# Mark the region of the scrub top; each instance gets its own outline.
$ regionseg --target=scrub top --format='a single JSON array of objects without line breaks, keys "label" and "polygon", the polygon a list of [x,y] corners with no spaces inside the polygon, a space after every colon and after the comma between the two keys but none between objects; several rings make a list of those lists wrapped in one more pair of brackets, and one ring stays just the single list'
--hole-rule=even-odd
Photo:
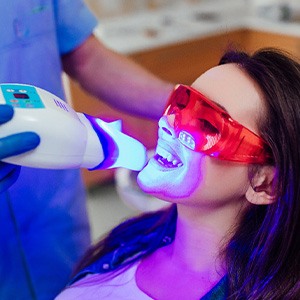
[{"label": "scrub top", "polygon": [[[85,194],[79,170],[45,170],[22,167],[18,181],[8,190],[0,195],[0,299],[48,299],[53,299],[68,281],[75,263],[90,244],[89,228],[86,209]],[[10,0],[0,2],[0,83],[9,82],[32,84],[47,90],[64,99],[64,93],[61,78],[62,69],[60,56],[71,51],[83,43],[92,32],[97,23],[96,19],[90,12],[81,0]]]}]

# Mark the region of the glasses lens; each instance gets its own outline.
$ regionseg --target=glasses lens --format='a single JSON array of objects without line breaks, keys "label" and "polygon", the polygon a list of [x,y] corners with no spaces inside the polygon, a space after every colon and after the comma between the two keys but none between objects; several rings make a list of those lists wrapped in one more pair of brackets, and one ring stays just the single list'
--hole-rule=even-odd
[{"label": "glasses lens", "polygon": [[226,160],[247,163],[259,163],[272,162],[273,160],[270,148],[260,137],[242,125],[235,121],[233,121],[228,113],[197,91],[190,87],[180,84],[170,97],[165,115],[174,115],[174,121],[172,122],[176,135],[182,144],[191,149],[198,152],[202,152],[213,157]]},{"label": "glasses lens", "polygon": [[222,121],[220,123],[220,115],[201,98],[200,95],[196,95],[186,88],[181,86],[172,94],[170,101],[169,106],[166,112],[167,115],[175,115],[174,126],[175,131],[180,141],[189,148],[196,151],[204,151],[213,147],[219,140],[221,136],[220,129]]},{"label": "glasses lens", "polygon": [[165,114],[169,115],[179,113],[177,112],[185,108],[189,102],[190,98],[190,91],[182,86],[179,86],[172,94],[169,100],[168,106],[166,110]]}]

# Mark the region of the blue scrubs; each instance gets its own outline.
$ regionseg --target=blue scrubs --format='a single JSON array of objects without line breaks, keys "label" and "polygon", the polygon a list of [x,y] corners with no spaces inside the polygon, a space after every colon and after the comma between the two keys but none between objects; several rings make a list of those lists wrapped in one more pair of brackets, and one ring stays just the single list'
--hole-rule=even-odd
[{"label": "blue scrubs", "polygon": [[[89,226],[87,217],[84,187],[78,170],[64,170],[60,171],[32,169],[23,167],[17,182],[6,192],[0,194],[0,299],[27,299],[43,299],[52,300],[68,281],[75,263],[90,244]],[[10,0],[0,2],[0,83],[12,82],[36,85],[64,98],[61,76],[62,70],[60,56],[71,51],[83,43],[92,32],[97,23],[96,19],[88,10],[81,0]]]}]

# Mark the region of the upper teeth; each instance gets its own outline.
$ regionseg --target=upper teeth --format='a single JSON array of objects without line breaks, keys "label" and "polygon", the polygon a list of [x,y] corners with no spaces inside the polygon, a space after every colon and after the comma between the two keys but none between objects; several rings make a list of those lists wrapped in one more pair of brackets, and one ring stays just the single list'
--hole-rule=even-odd
[{"label": "upper teeth", "polygon": [[166,165],[166,163],[172,164],[175,167],[179,167],[183,165],[181,161],[176,157],[172,154],[166,150],[162,148],[158,147],[157,148],[157,153],[159,156],[158,161],[163,164]]}]

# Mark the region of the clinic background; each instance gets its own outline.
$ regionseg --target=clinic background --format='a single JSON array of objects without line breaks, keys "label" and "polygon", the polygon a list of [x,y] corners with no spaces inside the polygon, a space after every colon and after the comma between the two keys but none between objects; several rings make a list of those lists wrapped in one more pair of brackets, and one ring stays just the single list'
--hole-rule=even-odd
[{"label": "clinic background", "polygon": [[[99,20],[99,25],[94,32],[106,45],[116,51],[127,55],[162,78],[174,82],[189,84],[202,72],[217,64],[219,57],[227,47],[237,47],[247,51],[253,51],[261,47],[279,47],[300,58],[300,0],[143,0],[85,0]],[[136,174],[127,170],[119,169],[118,170],[82,171],[88,194],[88,210],[91,223],[93,241],[122,220],[139,212],[156,209],[167,204],[145,195],[139,189],[135,182]],[[117,111],[102,103],[86,93],[75,83],[64,76],[68,99],[76,111],[98,116],[106,120],[123,119],[123,131],[143,142],[151,155],[154,148],[157,134],[157,123],[149,120],[133,117]]]}]

